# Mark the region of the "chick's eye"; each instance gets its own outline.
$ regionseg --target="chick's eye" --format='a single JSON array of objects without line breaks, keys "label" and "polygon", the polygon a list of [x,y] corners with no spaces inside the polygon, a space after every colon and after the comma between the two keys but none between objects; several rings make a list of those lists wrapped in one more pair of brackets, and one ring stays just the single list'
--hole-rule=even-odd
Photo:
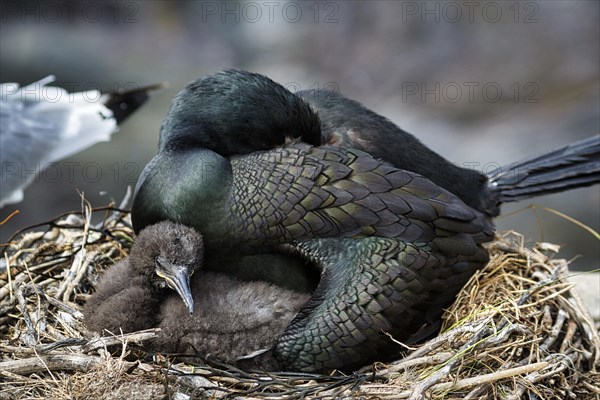
[{"label": "chick's eye", "polygon": [[159,256],[155,258],[155,272],[159,277],[164,278],[165,275],[164,272],[166,269],[164,265],[165,265],[165,260]]}]

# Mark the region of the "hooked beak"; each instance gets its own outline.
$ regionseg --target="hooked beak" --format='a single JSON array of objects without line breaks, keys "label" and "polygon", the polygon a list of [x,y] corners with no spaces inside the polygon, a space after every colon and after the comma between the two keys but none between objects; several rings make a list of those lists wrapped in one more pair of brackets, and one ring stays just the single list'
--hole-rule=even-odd
[{"label": "hooked beak", "polygon": [[188,309],[190,315],[193,315],[194,305],[194,301],[190,289],[189,280],[188,267],[184,266],[172,265],[169,269],[170,274],[166,275],[161,273],[157,270],[157,274],[166,281],[169,287],[176,291],[181,298]]}]

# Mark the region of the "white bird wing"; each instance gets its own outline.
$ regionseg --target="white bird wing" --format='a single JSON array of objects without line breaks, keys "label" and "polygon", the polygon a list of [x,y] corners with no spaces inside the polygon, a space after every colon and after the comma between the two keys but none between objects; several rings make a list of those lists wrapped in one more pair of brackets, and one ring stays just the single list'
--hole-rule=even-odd
[{"label": "white bird wing", "polygon": [[100,92],[94,91],[69,93],[63,89],[46,85],[54,80],[53,75],[22,88],[13,83],[0,85],[1,106],[0,111],[0,161],[2,165],[0,187],[0,207],[20,201],[23,195],[23,190],[48,164],[61,160],[102,141],[108,141],[111,134],[117,131],[117,124],[110,110],[102,104]]}]

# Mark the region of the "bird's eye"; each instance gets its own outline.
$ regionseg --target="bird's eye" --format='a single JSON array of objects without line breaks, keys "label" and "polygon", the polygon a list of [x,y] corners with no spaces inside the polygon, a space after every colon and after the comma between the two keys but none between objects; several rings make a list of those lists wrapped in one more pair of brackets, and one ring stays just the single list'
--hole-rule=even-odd
[{"label": "bird's eye", "polygon": [[165,281],[167,278],[166,270],[163,263],[164,263],[164,259],[163,259],[159,256],[155,258],[155,274],[160,278],[161,278],[157,283],[160,288],[164,288],[166,287],[166,283]]},{"label": "bird's eye", "polygon": [[160,272],[162,271],[165,271],[165,261],[162,257],[158,256],[155,259],[155,270],[157,274],[158,275],[162,277],[164,274]]}]

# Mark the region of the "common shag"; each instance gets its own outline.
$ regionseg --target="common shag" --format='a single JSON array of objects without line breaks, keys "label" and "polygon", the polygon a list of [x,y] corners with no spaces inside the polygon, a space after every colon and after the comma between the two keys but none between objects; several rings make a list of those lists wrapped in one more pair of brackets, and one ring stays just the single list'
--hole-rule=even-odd
[{"label": "common shag", "polygon": [[[600,180],[600,137],[594,137],[522,163],[493,178],[452,164],[382,117],[342,97],[333,97],[333,106],[317,98],[307,103],[266,77],[241,71],[227,71],[193,82],[176,97],[161,129],[159,151],[145,168],[137,185],[131,217],[136,231],[166,219],[196,228],[203,235],[205,250],[203,266],[214,271],[248,255],[270,254],[298,258],[321,272],[320,283],[311,298],[277,341],[274,354],[283,367],[290,370],[319,371],[354,367],[399,349],[384,333],[404,342],[429,331],[469,277],[489,259],[482,245],[494,237],[492,218],[498,214],[500,203],[596,183]],[[304,143],[314,139],[313,128],[303,128],[292,132],[281,127],[320,127],[321,146]],[[335,136],[346,117],[353,128]],[[210,112],[204,112],[209,100]]]},{"label": "common shag", "polygon": [[100,332],[106,330],[116,334],[120,332],[131,332],[155,326],[158,307],[171,292],[170,287],[181,297],[188,309],[193,310],[193,301],[190,288],[190,277],[200,265],[203,255],[202,236],[193,229],[179,224],[164,221],[148,227],[140,232],[130,253],[129,257],[111,267],[103,276],[94,294],[86,303],[84,311],[86,325],[90,330]]},{"label": "common shag", "polygon": [[[88,330],[102,334],[108,332],[115,334],[132,332],[150,328],[161,328],[159,335],[148,344],[148,349],[156,352],[186,354],[242,366],[273,370],[282,368],[273,356],[272,348],[278,338],[310,296],[293,277],[302,270],[288,269],[286,279],[278,284],[291,286],[296,283],[296,290],[287,289],[257,280],[261,275],[251,276],[251,272],[262,264],[273,266],[272,258],[259,255],[245,260],[245,281],[215,272],[197,271],[188,283],[188,277],[178,273],[185,266],[193,273],[200,264],[202,253],[202,238],[194,229],[166,221],[142,229],[128,257],[111,267],[102,277],[100,283],[84,308],[85,322]],[[166,286],[174,288],[177,293],[184,293],[183,288],[189,287],[194,300],[191,310],[181,301],[180,297]]]}]

